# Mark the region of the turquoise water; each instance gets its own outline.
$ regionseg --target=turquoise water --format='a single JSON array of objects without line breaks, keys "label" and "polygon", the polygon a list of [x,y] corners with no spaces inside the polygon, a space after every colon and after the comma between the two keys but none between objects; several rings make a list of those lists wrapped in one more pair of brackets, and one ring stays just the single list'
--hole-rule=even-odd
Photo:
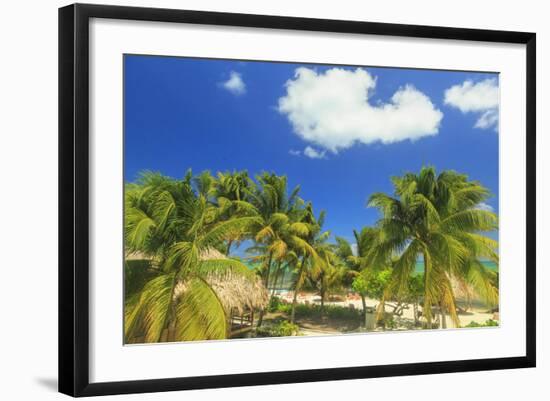
[{"label": "turquoise water", "polygon": [[[276,290],[286,290],[291,288],[293,284],[293,275],[291,271],[286,270],[283,277],[280,277],[277,286]],[[498,271],[498,265],[491,261],[482,261],[481,263],[488,269]],[[415,273],[424,273],[424,263],[421,261],[417,261],[415,268]],[[244,262],[246,266],[248,266],[251,270],[254,269],[257,264],[249,262]]]},{"label": "turquoise water", "polygon": [[[482,261],[481,263],[488,269],[496,271],[498,271],[498,266],[495,262],[491,261]],[[424,263],[421,261],[417,261],[415,268],[415,272],[419,273],[423,273],[424,271]],[[244,262],[251,270],[254,269],[257,264],[252,263],[248,262]]]},{"label": "turquoise water", "polygon": [[[285,290],[290,289],[293,285],[293,273],[289,269],[285,269],[283,273],[279,276],[277,284],[277,290]],[[242,262],[251,270],[255,269],[260,264],[247,261]],[[273,280],[273,277],[270,278]],[[269,286],[272,288],[272,285]]]}]

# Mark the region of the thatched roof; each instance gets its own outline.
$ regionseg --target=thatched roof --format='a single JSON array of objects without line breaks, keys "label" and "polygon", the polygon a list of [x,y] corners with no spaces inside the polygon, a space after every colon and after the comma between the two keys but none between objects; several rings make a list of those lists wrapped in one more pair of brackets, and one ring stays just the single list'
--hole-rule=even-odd
[{"label": "thatched roof", "polygon": [[[240,314],[246,309],[261,309],[268,305],[269,295],[259,276],[254,276],[252,279],[239,274],[228,273],[223,275],[210,274],[205,280],[212,286],[228,314],[235,308]],[[212,247],[206,251],[203,251],[200,256],[201,260],[228,259],[225,255]],[[185,283],[179,283],[175,291],[175,296],[178,296],[185,291]]]},{"label": "thatched roof", "polygon": [[452,288],[456,301],[461,303],[465,303],[468,309],[469,308],[474,305],[482,305],[489,306],[480,294],[475,290],[474,286],[470,284],[455,278],[451,278],[451,282]]},{"label": "thatched roof", "polygon": [[126,261],[139,260],[150,260],[151,258],[143,253],[139,251],[134,251],[136,252],[126,252],[125,255],[125,259]]},{"label": "thatched roof", "polygon": [[465,300],[470,300],[475,294],[472,286],[462,281],[452,277],[450,280],[452,289],[456,299]]},{"label": "thatched roof", "polygon": [[223,304],[225,309],[229,312],[235,308],[240,314],[246,309],[261,309],[268,305],[269,297],[268,293],[260,278],[255,276],[254,281],[240,275],[230,274],[223,277],[217,276],[211,276],[208,280],[211,285]]},{"label": "thatched roof", "polygon": [[216,249],[214,248],[209,248],[207,249],[202,251],[199,256],[201,260],[207,260],[224,259],[228,259],[226,256]]}]

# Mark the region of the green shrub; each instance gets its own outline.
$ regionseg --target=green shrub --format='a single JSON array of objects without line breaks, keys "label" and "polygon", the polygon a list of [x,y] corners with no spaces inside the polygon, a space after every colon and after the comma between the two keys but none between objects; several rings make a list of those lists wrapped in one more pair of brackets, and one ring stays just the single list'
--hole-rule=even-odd
[{"label": "green shrub", "polygon": [[290,313],[291,309],[291,304],[283,303],[284,302],[279,302],[274,310],[270,310],[270,312],[277,312],[286,313]]},{"label": "green shrub", "polygon": [[299,327],[285,320],[274,324],[262,326],[256,329],[256,337],[281,337],[294,336],[298,335],[299,331]]},{"label": "green shrub", "polygon": [[482,327],[494,327],[499,326],[499,322],[491,319],[489,319],[484,323],[478,323],[474,321],[471,321],[470,323],[463,327],[469,328]]},{"label": "green shrub", "polygon": [[269,302],[267,307],[267,311],[271,313],[275,312],[277,311],[280,304],[280,301],[278,297],[274,296],[272,296],[271,298],[270,296]]},{"label": "green shrub", "polygon": [[396,329],[398,325],[393,315],[389,313],[384,313],[384,317],[380,323],[385,329],[389,329],[391,330]]},{"label": "green shrub", "polygon": [[[350,320],[360,318],[362,315],[360,310],[350,308],[346,306],[332,305],[324,305],[324,315],[332,319],[337,319]],[[298,318],[316,318],[321,317],[321,307],[317,304],[312,304],[308,305],[304,304],[297,304],[295,310],[295,316]],[[282,304],[282,303],[277,306],[277,311],[282,313],[291,314],[292,304]]]},{"label": "green shrub", "polygon": [[325,313],[328,317],[332,319],[336,319],[351,320],[361,318],[362,312],[358,309],[353,309],[349,307],[340,306],[332,305],[325,305]]},{"label": "green shrub", "polygon": [[297,317],[311,317],[319,315],[319,308],[315,305],[297,304],[295,308],[295,313]]},{"label": "green shrub", "polygon": [[365,296],[376,299],[382,299],[384,291],[390,280],[392,273],[391,269],[385,269],[380,271],[369,269],[365,269],[352,281],[352,289],[356,292]]},{"label": "green shrub", "polygon": [[278,336],[292,336],[297,335],[299,331],[299,327],[295,324],[293,324],[288,321],[283,321],[277,325],[276,330]]}]

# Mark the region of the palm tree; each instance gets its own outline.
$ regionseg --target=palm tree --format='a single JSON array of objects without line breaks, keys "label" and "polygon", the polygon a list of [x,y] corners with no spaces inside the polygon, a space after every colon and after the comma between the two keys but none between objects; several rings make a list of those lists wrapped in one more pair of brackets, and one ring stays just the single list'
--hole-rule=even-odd
[{"label": "palm tree", "polygon": [[215,198],[224,198],[231,201],[245,201],[248,192],[253,189],[254,183],[249,176],[247,171],[235,171],[231,172],[218,172],[216,181],[214,185]]},{"label": "palm tree", "polygon": [[[266,288],[270,288],[271,280],[275,280],[280,271],[282,265],[295,262],[297,258],[291,256],[295,253],[307,247],[303,237],[309,233],[309,227],[304,222],[300,221],[305,212],[302,206],[303,202],[298,196],[299,186],[288,194],[287,177],[264,172],[256,177],[257,185],[244,189],[246,202],[242,202],[238,204],[245,209],[249,216],[254,216],[256,220],[251,227],[251,237],[256,245],[248,249],[249,252],[260,253],[258,259],[262,261],[261,271],[262,279]],[[265,311],[261,310],[257,325],[261,326]]]},{"label": "palm tree", "polygon": [[334,251],[332,244],[324,243],[317,246],[314,245],[313,247],[319,257],[319,261],[313,266],[310,272],[310,279],[317,289],[320,296],[320,307],[321,315],[323,315],[325,302],[331,293],[335,292],[342,289],[343,279],[347,271],[346,265],[343,262]]},{"label": "palm tree", "polygon": [[237,276],[252,282],[256,277],[248,268],[237,260],[227,259],[208,259],[203,256],[220,246],[229,233],[241,232],[246,233],[251,225],[257,222],[255,217],[240,217],[224,220],[219,218],[225,210],[211,204],[207,198],[208,190],[194,192],[190,173],[182,180],[176,180],[153,173],[144,173],[137,184],[129,184],[126,189],[125,202],[125,244],[127,253],[139,252],[152,260],[157,269],[157,275],[146,283],[141,292],[129,298],[125,306],[125,336],[127,340],[143,333],[146,342],[160,342],[166,329],[173,329],[176,340],[216,339],[226,338],[228,331],[226,314],[222,304],[211,283],[224,277]]},{"label": "palm tree", "polygon": [[[293,249],[288,249],[283,258],[279,259],[277,263],[276,269],[274,273],[274,279],[272,287],[272,292],[271,296],[274,296],[279,284],[283,284],[287,273],[293,270],[297,264],[299,259],[297,254]],[[278,281],[281,280],[281,282]]]},{"label": "palm tree", "polygon": [[295,282],[290,322],[294,324],[295,318],[295,313],[297,302],[297,296],[303,285],[306,278],[309,274],[309,271],[313,270],[318,263],[322,263],[314,247],[315,243],[322,243],[330,236],[330,232],[321,232],[325,217],[325,212],[321,211],[318,218],[315,217],[312,204],[308,203],[305,207],[303,216],[300,222],[303,229],[302,236],[293,244],[295,252],[298,254],[300,259]]},{"label": "palm tree", "polygon": [[[211,200],[214,195],[214,192],[216,183],[216,179],[207,169],[196,176],[192,178],[191,182],[192,181],[194,188],[199,195],[201,195],[207,199]],[[192,171],[190,168],[187,172],[187,177],[192,177]]]},{"label": "palm tree", "polygon": [[259,185],[246,189],[246,198],[251,206],[248,211],[259,219],[253,229],[252,239],[258,244],[267,245],[267,257],[263,271],[263,280],[267,289],[269,285],[274,259],[282,259],[289,249],[289,241],[294,242],[299,241],[299,235],[308,228],[298,222],[303,202],[298,196],[299,187],[295,188],[289,195],[287,191],[287,177],[265,172],[255,177]]},{"label": "palm tree", "polygon": [[[239,216],[245,216],[253,214],[254,211],[251,211],[251,206],[247,201],[247,194],[253,189],[255,184],[248,175],[247,171],[218,172],[217,177],[212,184],[212,188],[211,193],[215,204],[225,209],[222,219],[230,219]],[[224,252],[228,257],[230,253],[232,245],[242,239],[242,234],[238,230],[233,233],[230,233],[226,239],[227,245]]]},{"label": "palm tree", "polygon": [[[483,257],[498,262],[497,243],[482,233],[498,230],[497,216],[492,212],[482,209],[479,205],[489,197],[489,191],[478,182],[468,180],[467,176],[451,171],[444,171],[437,176],[433,167],[423,167],[419,174],[408,173],[401,177],[393,177],[394,193],[393,197],[383,193],[376,193],[370,197],[368,205],[378,208],[381,213],[381,218],[378,223],[381,235],[372,251],[368,252],[366,259],[368,263],[379,262],[396,256],[393,266],[392,279],[385,293],[386,297],[404,290],[410,277],[414,272],[416,261],[420,257],[424,264],[424,294],[423,313],[430,329],[432,322],[432,306],[438,305],[443,318],[447,310],[456,325],[459,325],[451,279],[456,279],[473,285],[479,293],[486,296],[486,302],[490,303],[494,302],[496,292],[488,277],[488,273],[480,261]],[[378,314],[383,313],[384,306],[382,301]]]},{"label": "palm tree", "polygon": [[350,276],[354,279],[353,286],[361,297],[362,303],[364,323],[366,327],[368,318],[366,301],[365,282],[368,278],[367,270],[372,270],[373,273],[388,267],[387,261],[383,259],[368,259],[366,255],[373,254],[380,239],[381,231],[375,227],[364,227],[360,232],[353,230],[354,237],[356,245],[356,252],[354,253],[351,246],[347,240],[337,236],[337,253],[346,263],[350,272],[354,273]]}]

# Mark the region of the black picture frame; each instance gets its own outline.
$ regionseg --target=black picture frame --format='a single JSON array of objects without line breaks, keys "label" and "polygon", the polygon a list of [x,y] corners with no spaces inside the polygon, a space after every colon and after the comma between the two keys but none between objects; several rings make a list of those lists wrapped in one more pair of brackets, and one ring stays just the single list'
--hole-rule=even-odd
[{"label": "black picture frame", "polygon": [[[532,33],[380,23],[273,16],[82,4],[76,4],[59,8],[59,391],[72,396],[87,396],[227,387],[395,376],[534,367],[536,363],[536,313],[535,306],[536,254],[535,250],[536,230],[535,170],[536,160],[536,34]],[[89,78],[89,22],[91,18],[152,21],[292,30],[318,31],[344,33],[524,44],[526,48],[526,147],[527,153],[526,268],[526,355],[518,357],[388,365],[222,375],[95,383],[89,382],[89,182],[88,178],[89,168]]]}]

